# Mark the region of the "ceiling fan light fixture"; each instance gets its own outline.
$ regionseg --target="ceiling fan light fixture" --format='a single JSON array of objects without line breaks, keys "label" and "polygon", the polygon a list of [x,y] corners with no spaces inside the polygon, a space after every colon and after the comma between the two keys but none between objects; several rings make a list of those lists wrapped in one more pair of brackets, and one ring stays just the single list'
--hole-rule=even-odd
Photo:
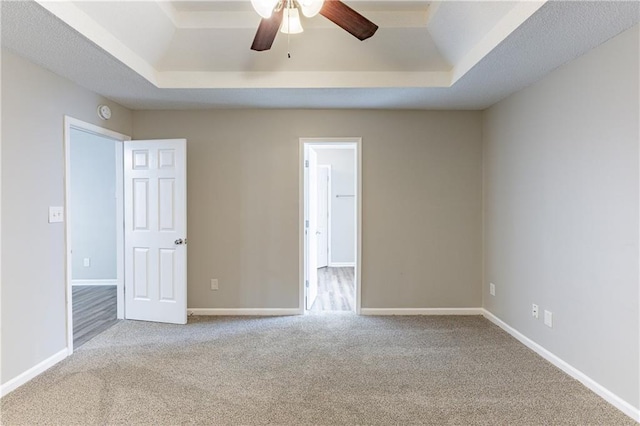
[{"label": "ceiling fan light fixture", "polygon": [[298,0],[304,16],[310,18],[315,16],[319,13],[322,8],[324,4],[324,0]]},{"label": "ceiling fan light fixture", "polygon": [[299,12],[296,7],[288,7],[284,9],[284,16],[282,21],[282,25],[280,31],[286,34],[296,34],[301,33],[304,31],[301,24]]},{"label": "ceiling fan light fixture", "polygon": [[252,5],[255,10],[262,18],[269,19],[272,15],[273,12],[279,1],[280,0],[251,0]]}]

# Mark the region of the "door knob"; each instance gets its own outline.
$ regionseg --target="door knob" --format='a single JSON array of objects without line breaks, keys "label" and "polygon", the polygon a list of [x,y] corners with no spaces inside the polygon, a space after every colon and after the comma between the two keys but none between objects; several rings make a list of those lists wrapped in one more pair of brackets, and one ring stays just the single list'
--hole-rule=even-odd
[{"label": "door knob", "polygon": [[174,241],[175,245],[181,245],[186,242],[182,239],[178,239]]}]

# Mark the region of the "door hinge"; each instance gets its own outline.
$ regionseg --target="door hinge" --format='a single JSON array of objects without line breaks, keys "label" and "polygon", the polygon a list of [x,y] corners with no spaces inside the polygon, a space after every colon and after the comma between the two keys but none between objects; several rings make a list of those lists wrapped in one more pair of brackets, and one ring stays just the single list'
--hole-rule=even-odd
[{"label": "door hinge", "polygon": [[308,169],[309,165],[309,160],[305,160],[305,167],[307,167]]},{"label": "door hinge", "polygon": [[309,280],[306,280],[305,283],[306,288],[310,287],[309,286]]},{"label": "door hinge", "polygon": [[305,220],[305,228],[309,228],[309,220]]}]

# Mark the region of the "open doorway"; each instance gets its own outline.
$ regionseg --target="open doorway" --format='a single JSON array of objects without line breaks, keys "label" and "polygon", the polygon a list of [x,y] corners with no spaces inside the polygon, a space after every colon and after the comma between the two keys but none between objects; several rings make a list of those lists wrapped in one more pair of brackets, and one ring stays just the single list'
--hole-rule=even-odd
[{"label": "open doorway", "polygon": [[361,192],[360,177],[360,138],[346,138],[344,139],[301,139],[302,175],[301,199],[304,200],[301,213],[302,225],[302,278],[301,305],[304,312],[359,312],[360,304],[360,273],[359,268]]},{"label": "open doorway", "polygon": [[116,318],[182,324],[187,323],[187,300],[186,267],[187,262],[186,171],[186,139],[133,140],[128,136],[65,116],[65,209],[67,342],[68,354],[72,354],[75,346],[81,345],[113,324],[114,300]]},{"label": "open doorway", "polygon": [[124,317],[123,204],[123,183],[122,179],[123,143],[129,137],[65,116],[65,153],[66,157],[65,200],[67,256],[67,270],[68,336],[69,352],[85,343]]}]

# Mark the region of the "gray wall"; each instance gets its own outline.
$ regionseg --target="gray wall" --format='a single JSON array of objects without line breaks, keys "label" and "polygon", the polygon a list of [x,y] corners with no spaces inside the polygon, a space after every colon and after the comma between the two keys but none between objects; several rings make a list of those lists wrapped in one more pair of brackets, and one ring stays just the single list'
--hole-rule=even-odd
[{"label": "gray wall", "polygon": [[331,212],[330,216],[331,226],[330,262],[335,262],[356,264],[355,251],[356,229],[355,225],[356,203],[356,198],[336,198],[336,195],[352,195],[356,194],[355,165],[355,150],[349,149],[317,149],[318,165],[331,165]]},{"label": "gray wall", "polygon": [[[481,307],[481,254],[482,112],[245,110],[209,111],[134,111],[134,137],[139,139],[187,137],[189,250],[188,255],[188,305],[192,308],[297,308],[299,285],[298,208],[299,175],[298,152],[300,137],[363,137],[363,179],[362,308]],[[220,278],[220,290],[209,291],[209,278]]]},{"label": "gray wall", "polygon": [[[485,248],[484,307],[505,322],[635,406],[639,407],[639,315],[638,306],[639,169],[638,26],[560,68],[535,85],[509,97],[486,111],[484,118]],[[531,316],[531,303],[554,312],[554,327],[550,329]],[[496,297],[488,296],[489,281],[496,284]]]},{"label": "gray wall", "polygon": [[[117,278],[116,241],[116,200],[115,196],[116,168],[115,141],[107,138],[72,128],[70,150],[70,222],[72,255],[72,280],[101,280]],[[90,267],[85,267],[83,261],[85,257],[90,259]]]},{"label": "gray wall", "polygon": [[[47,224],[48,206],[64,206],[64,181],[63,118],[65,114],[127,134],[131,134],[132,118],[130,111],[49,72],[3,49],[2,54],[2,168],[1,195],[2,199],[1,296],[1,382],[6,382],[66,347],[64,260],[64,224]],[[96,107],[104,102],[112,108],[114,118],[104,123],[96,116]]]}]

